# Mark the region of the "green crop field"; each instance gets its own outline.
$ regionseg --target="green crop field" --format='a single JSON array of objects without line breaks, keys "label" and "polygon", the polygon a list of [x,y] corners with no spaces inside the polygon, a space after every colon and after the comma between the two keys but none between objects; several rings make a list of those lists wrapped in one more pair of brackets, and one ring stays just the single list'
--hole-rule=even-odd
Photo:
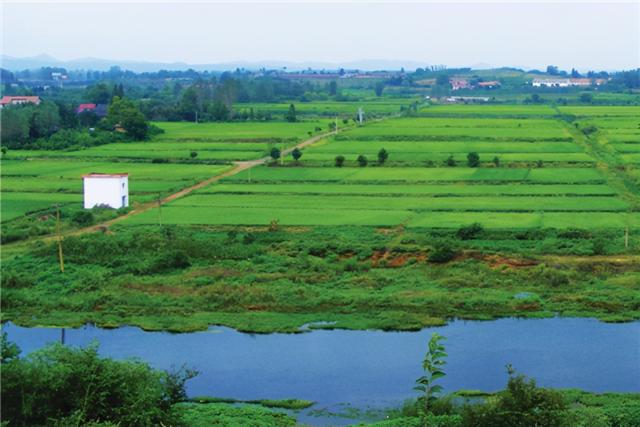
[{"label": "green crop field", "polygon": [[32,212],[49,208],[54,205],[74,205],[80,208],[82,201],[82,175],[93,172],[106,173],[129,173],[131,199],[132,203],[144,202],[163,194],[171,193],[215,175],[227,168],[226,166],[208,165],[186,165],[96,161],[39,159],[35,160],[3,160],[1,166],[2,205],[1,209],[2,221],[10,220]]},{"label": "green crop field", "polygon": [[[307,103],[295,102],[296,113],[307,116],[332,117],[338,116],[343,117],[355,117],[360,107],[366,116],[371,115],[380,115],[399,114],[401,106],[406,106],[411,103],[411,99],[400,99],[386,98],[381,100],[371,101],[349,102],[311,102]],[[252,109],[256,112],[269,113],[273,115],[282,116],[287,113],[290,103],[241,103],[234,105],[237,110],[244,111]]]},{"label": "green crop field", "polygon": [[[559,120],[556,109],[544,106],[467,106],[433,106],[434,111],[443,108],[442,116],[397,118],[367,124],[325,139],[304,150],[301,161],[287,160],[288,167],[263,166],[244,171],[172,203],[162,210],[162,220],[169,223],[219,225],[264,225],[276,220],[281,225],[362,225],[449,228],[479,222],[489,228],[574,227],[614,228],[638,225],[640,218],[634,207],[636,203],[622,196],[619,190],[610,185],[607,175],[595,165],[597,159],[585,151],[585,146],[573,140],[571,124]],[[614,119],[606,117],[612,130],[634,130],[628,124],[629,116],[621,115]],[[148,212],[126,221],[131,224],[152,224],[158,221],[158,212]],[[473,150],[480,154],[481,167],[467,167],[467,154]],[[377,165],[377,152],[383,148],[390,154],[385,165]],[[358,168],[356,159],[361,154],[369,158],[369,165]],[[339,155],[345,157],[345,167],[334,167],[334,158]],[[452,167],[442,167],[449,155],[458,163]],[[625,155],[634,157],[637,152],[629,149]],[[587,120],[599,119],[598,114],[591,114]],[[496,165],[493,157],[498,157],[500,163]]]},{"label": "green crop field", "polygon": [[[547,106],[443,105],[423,109],[420,117],[391,118],[344,130],[305,149],[299,162],[287,158],[284,166],[261,166],[246,170],[167,205],[161,210],[163,223],[230,225],[269,224],[273,219],[284,225],[358,225],[426,227],[455,227],[476,221],[493,228],[566,227],[581,225],[599,227],[637,226],[636,201],[611,184],[605,171],[595,166],[597,159],[572,137],[573,125],[558,119],[557,110]],[[157,123],[166,131],[147,142],[110,144],[77,151],[9,150],[2,163],[3,221],[56,204],[79,204],[82,190],[81,175],[89,172],[130,173],[131,202],[142,202],[170,193],[220,173],[226,166],[209,165],[207,161],[221,162],[262,158],[272,146],[288,146],[316,133],[315,126],[326,129],[330,120],[293,123],[275,122],[217,123]],[[568,107],[561,113],[579,116],[578,127],[593,123],[609,148],[627,163],[640,162],[640,150],[634,140],[638,130],[633,107]],[[159,213],[153,210],[127,219],[124,224],[151,224],[159,221]],[[324,109],[353,108],[339,103],[316,103],[303,106],[321,115]],[[481,167],[467,167],[467,153],[474,151],[480,155]],[[390,154],[384,166],[377,163],[377,152],[383,148]],[[356,158],[364,154],[369,160],[367,167],[358,167]],[[334,167],[334,158],[339,155],[345,156],[345,167]],[[444,166],[449,155],[456,161],[456,166]],[[151,159],[164,159],[179,163],[152,163]],[[381,104],[380,112],[397,101]],[[287,104],[268,104],[280,108]]]}]

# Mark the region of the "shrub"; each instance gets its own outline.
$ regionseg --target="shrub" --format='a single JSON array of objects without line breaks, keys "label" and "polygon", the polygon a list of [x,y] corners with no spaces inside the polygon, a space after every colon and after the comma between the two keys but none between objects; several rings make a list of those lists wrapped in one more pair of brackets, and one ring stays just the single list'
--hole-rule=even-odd
[{"label": "shrub", "polygon": [[457,166],[456,165],[456,162],[453,156],[454,155],[450,155],[446,160],[445,162],[446,166],[453,167]]},{"label": "shrub", "polygon": [[81,226],[87,226],[92,224],[95,220],[94,216],[92,212],[88,210],[76,211],[71,218],[72,222]]},{"label": "shrub", "polygon": [[153,158],[151,162],[155,164],[158,164],[169,163],[169,160],[165,158]]},{"label": "shrub", "polygon": [[270,151],[270,155],[274,161],[280,158],[280,154],[281,154],[280,150],[276,147],[272,147]]},{"label": "shrub", "polygon": [[456,246],[451,242],[447,240],[439,240],[434,243],[432,251],[429,254],[428,261],[434,263],[444,263],[448,262],[452,260],[456,257],[458,252]]},{"label": "shrub", "polygon": [[367,166],[368,162],[367,157],[363,155],[360,155],[357,157],[357,161],[360,167],[364,167]]},{"label": "shrub", "polygon": [[383,165],[386,161],[387,160],[389,155],[387,151],[383,148],[381,148],[377,155],[378,159],[378,163],[381,165]]},{"label": "shrub", "polygon": [[467,162],[469,167],[478,167],[480,164],[480,158],[477,152],[470,152],[467,156]]},{"label": "shrub", "polygon": [[302,151],[296,147],[291,153],[291,154],[293,158],[296,162],[302,157]]},{"label": "shrub", "polygon": [[195,159],[198,155],[199,154],[195,151],[191,151],[190,153],[190,157],[193,159]]},{"label": "shrub", "polygon": [[470,225],[461,227],[457,230],[456,234],[459,239],[463,240],[471,240],[476,238],[484,229],[481,224],[476,222]]},{"label": "shrub", "polygon": [[99,357],[97,345],[91,345],[85,348],[66,347],[59,344],[52,344],[23,358],[15,358],[2,362],[2,380],[1,385],[3,419],[9,420],[16,425],[70,425],[66,421],[75,421],[75,425],[92,425],[111,423],[130,426],[165,425],[176,425],[177,419],[172,407],[184,394],[184,381],[193,376],[192,371],[171,375],[153,369],[145,363],[138,361],[119,361]]},{"label": "shrub", "polygon": [[339,155],[335,157],[335,166],[337,167],[341,167],[344,165],[345,157],[341,155]]}]

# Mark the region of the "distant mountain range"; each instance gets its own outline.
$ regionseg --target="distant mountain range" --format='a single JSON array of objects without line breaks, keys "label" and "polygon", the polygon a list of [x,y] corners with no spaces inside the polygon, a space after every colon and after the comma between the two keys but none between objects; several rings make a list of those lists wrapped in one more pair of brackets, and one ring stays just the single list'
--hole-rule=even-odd
[{"label": "distant mountain range", "polygon": [[[360,60],[341,63],[319,62],[298,62],[271,60],[259,61],[243,61],[203,64],[191,64],[183,62],[174,62],[170,63],[104,59],[98,58],[82,58],[71,60],[60,60],[49,55],[43,54],[31,57],[15,57],[4,55],[0,56],[1,67],[13,71],[28,69],[35,69],[48,66],[53,67],[61,67],[71,70],[76,69],[107,70],[113,66],[118,66],[124,69],[136,72],[149,72],[161,70],[185,70],[190,68],[199,71],[225,71],[240,68],[255,70],[262,68],[273,69],[285,68],[291,71],[297,71],[309,68],[335,70],[341,68],[371,71],[378,70],[399,70],[404,67],[408,72],[420,67],[427,67],[431,64],[412,61],[378,59]],[[469,67],[476,69],[492,68],[489,64],[474,64]]]}]

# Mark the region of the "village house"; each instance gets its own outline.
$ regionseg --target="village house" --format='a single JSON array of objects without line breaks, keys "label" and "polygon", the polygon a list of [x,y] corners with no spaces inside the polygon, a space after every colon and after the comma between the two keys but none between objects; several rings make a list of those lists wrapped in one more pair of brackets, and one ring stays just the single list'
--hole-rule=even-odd
[{"label": "village house", "polygon": [[606,79],[601,79],[579,78],[558,78],[556,79],[534,79],[532,83],[533,88],[534,87],[588,87],[594,85],[600,85],[606,83]]},{"label": "village house", "polygon": [[108,207],[116,209],[129,206],[128,181],[128,173],[111,174],[92,173],[83,176],[84,196],[84,209],[90,209],[97,207]]},{"label": "village house", "polygon": [[41,101],[39,96],[3,96],[0,100],[0,108],[10,105],[14,105],[29,104],[39,105]]},{"label": "village house", "polygon": [[452,90],[470,89],[472,87],[471,85],[467,79],[457,78],[450,78],[450,83]]},{"label": "village house", "polygon": [[483,81],[485,82],[481,82],[477,83],[477,86],[481,88],[488,89],[492,89],[497,88],[501,86],[501,83],[498,81]]},{"label": "village house", "polygon": [[76,114],[80,114],[86,112],[93,112],[97,117],[101,118],[106,117],[107,113],[107,105],[105,104],[84,103],[80,104],[76,110]]}]

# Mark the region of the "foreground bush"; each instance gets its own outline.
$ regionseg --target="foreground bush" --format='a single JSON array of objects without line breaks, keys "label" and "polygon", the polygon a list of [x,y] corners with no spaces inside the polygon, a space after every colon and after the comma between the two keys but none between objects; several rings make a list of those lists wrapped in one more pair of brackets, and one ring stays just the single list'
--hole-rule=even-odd
[{"label": "foreground bush", "polygon": [[3,338],[1,396],[2,419],[11,426],[77,425],[120,425],[125,426],[180,425],[180,419],[172,405],[184,398],[184,382],[195,374],[189,370],[171,374],[153,369],[145,363],[133,360],[120,361],[99,357],[96,345],[80,348],[65,347],[59,344],[50,345],[23,358],[19,358],[19,350]]}]

